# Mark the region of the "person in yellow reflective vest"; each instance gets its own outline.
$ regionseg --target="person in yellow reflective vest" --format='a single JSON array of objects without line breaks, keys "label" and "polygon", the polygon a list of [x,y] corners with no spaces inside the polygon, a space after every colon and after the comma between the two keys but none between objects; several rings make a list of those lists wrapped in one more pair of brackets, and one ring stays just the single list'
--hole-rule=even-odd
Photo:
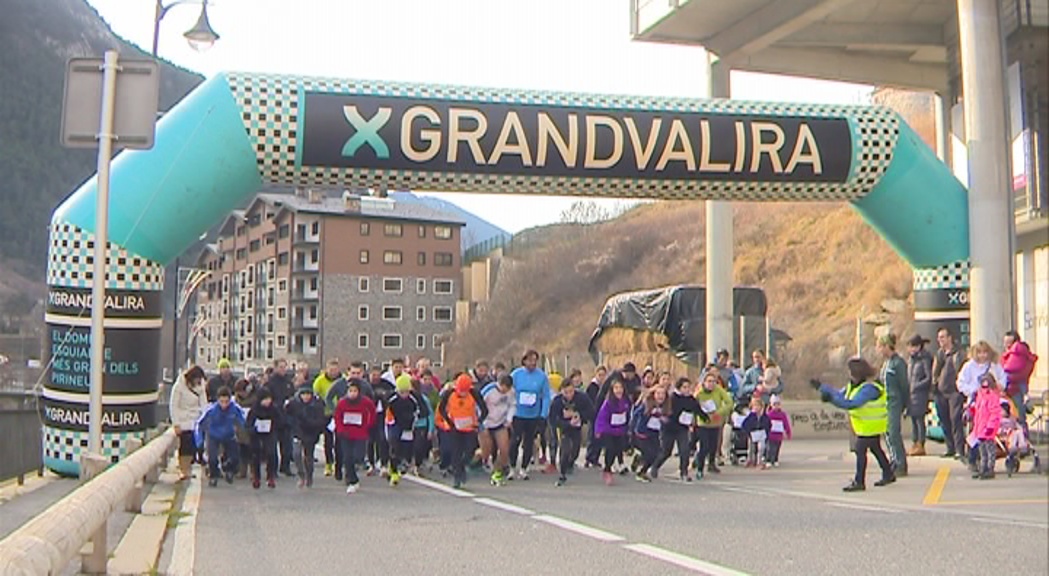
[{"label": "person in yellow reflective vest", "polygon": [[848,411],[852,428],[855,435],[856,474],[851,484],[844,487],[842,491],[849,492],[864,491],[868,451],[873,454],[882,471],[882,478],[876,482],[874,486],[885,486],[896,481],[894,472],[881,444],[881,436],[886,433],[888,426],[888,410],[885,386],[873,378],[877,372],[864,358],[854,357],[847,362],[851,380],[846,386],[839,390],[815,380],[809,380],[812,387],[820,392],[822,400]]}]

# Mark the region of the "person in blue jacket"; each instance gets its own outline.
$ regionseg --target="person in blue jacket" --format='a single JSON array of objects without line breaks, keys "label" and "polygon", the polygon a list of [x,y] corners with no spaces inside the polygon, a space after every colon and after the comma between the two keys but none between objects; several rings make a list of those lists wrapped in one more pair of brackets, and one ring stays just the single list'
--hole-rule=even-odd
[{"label": "person in blue jacket", "polygon": [[525,480],[529,478],[527,470],[532,458],[536,436],[543,428],[548,417],[552,399],[550,384],[546,373],[537,367],[539,356],[536,350],[528,350],[522,358],[523,366],[516,369],[511,373],[516,399],[516,410],[512,424],[512,439],[510,451],[510,463],[511,469],[517,466],[519,449],[521,453],[520,466],[517,473],[519,479]]},{"label": "person in blue jacket", "polygon": [[231,392],[227,387],[221,387],[218,391],[216,401],[208,407],[196,422],[194,433],[196,443],[198,447],[206,445],[209,471],[209,486],[214,487],[218,485],[220,457],[223,453],[228,461],[225,470],[225,482],[232,484],[234,471],[238,468],[239,447],[235,435],[236,428],[245,426],[245,416],[241,408],[231,401]]},{"label": "person in blue jacket", "polygon": [[435,420],[434,416],[435,410],[429,396],[422,393],[420,380],[412,379],[412,393],[420,404],[420,410],[413,427],[413,453],[414,465],[412,469],[413,476],[423,476],[423,467],[432,449],[435,436]]}]

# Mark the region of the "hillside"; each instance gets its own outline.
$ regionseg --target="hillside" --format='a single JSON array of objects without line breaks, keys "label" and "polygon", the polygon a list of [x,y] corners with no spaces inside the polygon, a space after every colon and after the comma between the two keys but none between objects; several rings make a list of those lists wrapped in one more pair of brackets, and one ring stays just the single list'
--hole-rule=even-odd
[{"label": "hillside", "polygon": [[[86,0],[0,0],[0,99],[0,197],[4,205],[0,213],[0,266],[4,267],[0,283],[15,273],[42,280],[46,261],[47,227],[52,210],[70,193],[95,172],[95,153],[90,150],[69,150],[59,146],[63,85],[66,59],[76,56],[100,56],[106,49],[117,49],[125,56],[146,58],[150,56],[116,36]],[[165,63],[161,71],[161,111],[169,108],[202,80],[200,76]]]},{"label": "hillside", "polygon": [[[618,292],[682,283],[704,284],[704,210],[702,202],[663,202],[639,206],[614,220],[594,225],[556,225],[527,233],[529,247],[514,251],[502,267],[492,298],[469,329],[455,338],[448,351],[448,367],[459,367],[481,357],[511,361],[529,346],[558,359],[559,365],[568,354],[572,365],[588,370],[592,365],[585,348],[607,297]],[[737,204],[735,215],[735,283],[763,287],[767,293],[772,322],[794,338],[780,356],[792,380],[831,370],[831,351],[844,345],[851,354],[856,316],[877,309],[883,298],[907,299],[911,291],[911,269],[848,206],[837,204]]]}]

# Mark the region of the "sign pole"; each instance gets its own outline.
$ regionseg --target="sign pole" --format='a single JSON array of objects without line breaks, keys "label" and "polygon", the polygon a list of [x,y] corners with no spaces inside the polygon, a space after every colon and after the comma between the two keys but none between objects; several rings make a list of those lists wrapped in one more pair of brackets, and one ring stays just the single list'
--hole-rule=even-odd
[{"label": "sign pole", "polygon": [[118,52],[110,50],[105,52],[102,68],[103,75],[101,117],[98,136],[97,181],[91,319],[91,366],[88,452],[97,455],[101,454],[102,443],[103,393],[103,369],[105,342],[104,330],[106,278],[108,237],[109,176],[112,151],[116,84],[118,71]]}]

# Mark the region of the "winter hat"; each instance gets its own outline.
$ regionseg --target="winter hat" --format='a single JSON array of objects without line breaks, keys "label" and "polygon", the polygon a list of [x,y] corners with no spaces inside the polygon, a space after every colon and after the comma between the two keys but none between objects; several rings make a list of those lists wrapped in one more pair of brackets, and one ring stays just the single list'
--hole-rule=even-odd
[{"label": "winter hat", "polygon": [[297,390],[297,394],[301,396],[302,394],[306,394],[307,393],[312,395],[314,392],[311,385],[303,385]]},{"label": "winter hat", "polygon": [[781,400],[780,396],[776,395],[772,395],[770,398],[770,404],[773,405],[779,405],[781,404]]},{"label": "winter hat", "polygon": [[408,374],[402,373],[396,380],[395,387],[397,392],[406,392],[411,390],[411,378]]},{"label": "winter hat", "polygon": [[258,398],[260,401],[268,398],[271,399],[273,398],[272,392],[266,387],[262,387],[259,393]]},{"label": "winter hat", "polygon": [[217,366],[219,370],[224,369],[231,369],[232,365],[231,361],[227,358],[221,358],[218,362]]},{"label": "winter hat", "polygon": [[455,382],[455,391],[460,394],[466,394],[473,388],[473,380],[468,374],[464,373],[458,376]]}]

